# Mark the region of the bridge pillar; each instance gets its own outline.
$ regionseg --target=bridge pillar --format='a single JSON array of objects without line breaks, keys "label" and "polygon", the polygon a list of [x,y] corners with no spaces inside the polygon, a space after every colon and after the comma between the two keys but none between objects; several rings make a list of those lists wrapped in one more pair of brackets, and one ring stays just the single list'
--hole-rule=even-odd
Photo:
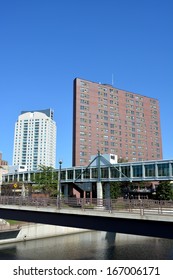
[{"label": "bridge pillar", "polygon": [[97,198],[99,199],[103,199],[103,194],[102,183],[101,182],[97,182]]},{"label": "bridge pillar", "polygon": [[104,190],[105,188],[105,198],[111,199],[110,198],[110,184],[108,181],[105,185]]},{"label": "bridge pillar", "polygon": [[102,206],[103,204],[103,194],[102,183],[101,182],[97,182],[97,206]]},{"label": "bridge pillar", "polygon": [[116,234],[115,232],[106,232],[106,234],[105,239],[109,242],[107,243],[111,244],[115,242]]},{"label": "bridge pillar", "polygon": [[22,185],[21,196],[24,197],[26,196],[25,190],[26,191],[24,183]]},{"label": "bridge pillar", "polygon": [[101,158],[100,151],[98,151],[97,162],[98,177],[97,180],[97,204],[98,206],[102,206],[103,204],[103,190],[101,180],[101,168],[100,164]]},{"label": "bridge pillar", "polygon": [[110,212],[111,210],[111,201],[110,188],[110,184],[108,181],[107,184],[106,182],[104,186],[105,194],[105,204],[107,208],[107,210],[108,208]]},{"label": "bridge pillar", "polygon": [[64,197],[67,198],[68,198],[68,184],[63,184],[64,188]]}]

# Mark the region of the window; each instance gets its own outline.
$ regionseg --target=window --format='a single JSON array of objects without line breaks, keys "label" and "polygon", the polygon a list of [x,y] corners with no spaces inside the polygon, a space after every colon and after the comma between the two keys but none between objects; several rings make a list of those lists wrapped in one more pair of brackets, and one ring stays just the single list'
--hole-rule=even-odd
[{"label": "window", "polygon": [[119,178],[120,174],[119,167],[113,168],[115,167],[112,167],[110,168],[111,178]]},{"label": "window", "polygon": [[122,166],[121,169],[122,173],[122,177],[130,177],[130,167],[128,166]]},{"label": "window", "polygon": [[145,167],[145,177],[154,177],[155,175],[155,165],[153,164],[147,164],[149,165],[145,165],[144,169]]},{"label": "window", "polygon": [[164,163],[162,164],[158,164],[158,176],[169,176],[169,164],[168,163]]},{"label": "window", "polygon": [[108,168],[101,168],[101,178],[108,178]]},{"label": "window", "polygon": [[140,165],[135,165],[137,166],[133,166],[133,177],[142,177],[142,166]]}]

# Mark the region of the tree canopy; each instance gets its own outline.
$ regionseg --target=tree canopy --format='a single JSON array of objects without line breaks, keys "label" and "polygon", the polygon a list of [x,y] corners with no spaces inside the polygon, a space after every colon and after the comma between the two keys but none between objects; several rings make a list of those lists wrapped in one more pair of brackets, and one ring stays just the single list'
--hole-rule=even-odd
[{"label": "tree canopy", "polygon": [[156,197],[157,199],[168,200],[173,199],[173,192],[171,183],[168,181],[161,181],[156,190]]},{"label": "tree canopy", "polygon": [[121,187],[122,183],[120,182],[111,182],[110,187],[110,195],[111,199],[116,199],[121,196]]},{"label": "tree canopy", "polygon": [[40,172],[36,173],[35,176],[34,180],[34,184],[33,188],[51,196],[53,196],[57,195],[58,191],[57,189],[58,183],[58,175],[54,168],[52,167],[41,165],[39,167]]}]

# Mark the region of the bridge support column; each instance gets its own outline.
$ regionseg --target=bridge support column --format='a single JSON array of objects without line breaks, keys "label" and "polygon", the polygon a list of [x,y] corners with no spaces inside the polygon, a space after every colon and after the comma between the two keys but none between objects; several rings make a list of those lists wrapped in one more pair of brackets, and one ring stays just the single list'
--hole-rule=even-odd
[{"label": "bridge support column", "polygon": [[104,186],[105,193],[105,197],[106,201],[105,202],[107,209],[109,209],[110,212],[111,210],[111,203],[110,188],[110,184],[108,181]]},{"label": "bridge support column", "polygon": [[83,194],[83,198],[86,199],[86,191],[84,191]]},{"label": "bridge support column", "polygon": [[25,190],[26,191],[24,183],[22,185],[21,196],[24,197],[26,196]]},{"label": "bridge support column", "polygon": [[115,242],[116,234],[115,232],[106,232],[106,234],[105,238],[108,242],[109,243],[111,244]]},{"label": "bridge support column", "polygon": [[68,199],[68,184],[63,184],[64,190],[64,199]]},{"label": "bridge support column", "polygon": [[64,188],[64,197],[67,198],[68,198],[68,184],[63,184]]},{"label": "bridge support column", "polygon": [[103,194],[102,183],[101,182],[97,182],[97,206],[103,206]]},{"label": "bridge support column", "polygon": [[104,190],[105,188],[105,197],[106,199],[110,199],[110,184],[108,181],[105,185]]}]

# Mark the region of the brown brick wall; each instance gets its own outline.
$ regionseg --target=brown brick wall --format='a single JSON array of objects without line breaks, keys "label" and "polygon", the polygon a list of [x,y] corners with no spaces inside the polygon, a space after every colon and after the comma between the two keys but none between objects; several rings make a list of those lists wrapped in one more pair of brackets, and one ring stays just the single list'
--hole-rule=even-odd
[{"label": "brown brick wall", "polygon": [[134,161],[162,159],[162,147],[160,123],[160,113],[158,100],[138,94],[114,88],[110,85],[105,85],[77,78],[74,81],[74,94],[73,147],[73,165],[76,166],[88,165],[89,163],[90,156],[96,154],[99,149],[101,153],[112,153],[117,154],[119,158],[122,158],[128,161]]}]

